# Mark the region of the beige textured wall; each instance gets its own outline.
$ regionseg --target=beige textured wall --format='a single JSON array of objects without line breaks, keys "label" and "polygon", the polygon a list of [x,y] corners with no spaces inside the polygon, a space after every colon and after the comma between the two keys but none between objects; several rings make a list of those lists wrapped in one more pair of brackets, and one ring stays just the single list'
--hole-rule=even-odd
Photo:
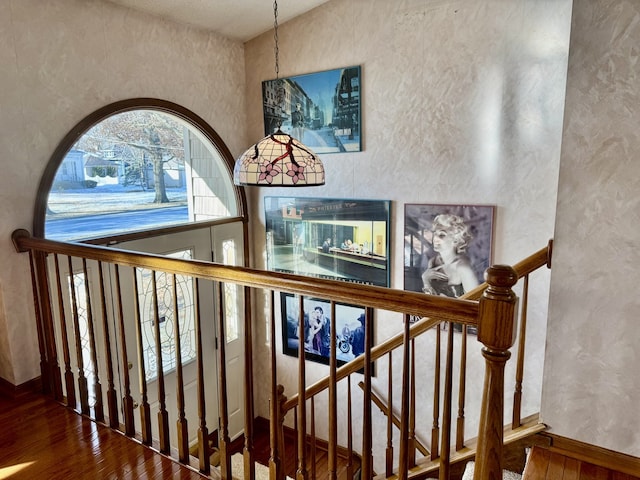
[{"label": "beige textured wall", "polygon": [[246,142],[244,135],[244,66],[242,45],[199,30],[163,21],[104,2],[92,0],[1,0],[0,5],[0,133],[0,161],[3,173],[0,178],[0,283],[4,307],[0,312],[0,376],[14,384],[20,384],[39,375],[39,362],[27,256],[15,252],[9,237],[15,228],[30,228],[38,183],[51,154],[64,135],[80,120],[98,108],[118,100],[136,97],[154,97],[178,103],[204,118],[220,135],[234,153],[239,153]]},{"label": "beige textured wall", "polygon": [[[402,249],[404,203],[496,204],[497,208],[494,261],[512,263],[545,246],[553,236],[571,11],[571,0],[531,0],[441,1],[333,0],[298,19],[280,26],[280,75],[287,76],[353,65],[362,65],[362,115],[364,152],[323,156],[328,184],[316,188],[251,190],[254,262],[264,268],[264,195],[280,195],[388,199],[393,201],[392,236],[392,287],[403,288]],[[270,32],[246,44],[248,131],[254,142],[263,136],[261,109],[261,80],[274,78],[273,37]],[[524,389],[526,414],[539,409],[549,279],[544,271],[539,275],[543,284],[530,299],[535,311],[529,320],[528,382]],[[295,358],[278,356],[279,380],[289,392],[295,392]],[[376,336],[380,340],[402,328],[398,318],[377,318]],[[424,416],[420,431],[428,434],[431,400],[427,397],[419,400]],[[308,383],[327,373],[327,368],[309,363]],[[473,418],[477,417],[476,405],[468,406],[468,436],[474,436]],[[255,355],[266,359],[268,339],[263,336]],[[264,393],[257,404],[259,414],[267,415],[267,400]],[[264,362],[257,364],[257,381],[268,378]],[[375,412],[376,431],[385,432],[382,416]],[[254,332],[264,333],[266,329],[259,315]],[[422,367],[428,376],[431,362],[426,354]],[[476,351],[470,363],[476,368],[482,367]],[[481,372],[474,377],[472,388],[479,388]],[[428,351],[430,339],[424,338],[421,352]],[[378,378],[385,379],[385,367],[381,365]],[[266,384],[255,392],[268,392]]]},{"label": "beige textured wall", "polygon": [[565,117],[558,198],[548,342],[545,364],[542,413],[544,422],[552,426],[552,432],[640,457],[640,416],[638,410],[640,395],[640,377],[637,372],[640,361],[640,330],[638,326],[640,270],[640,161],[640,67],[638,61],[640,37],[640,6],[636,0],[575,0],[571,35]]}]

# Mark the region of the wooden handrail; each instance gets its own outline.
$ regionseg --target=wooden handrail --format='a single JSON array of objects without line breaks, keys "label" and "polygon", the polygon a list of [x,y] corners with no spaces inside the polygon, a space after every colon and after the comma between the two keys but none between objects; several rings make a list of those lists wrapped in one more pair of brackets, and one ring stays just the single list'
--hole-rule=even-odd
[{"label": "wooden handrail", "polygon": [[24,229],[13,231],[12,238],[18,252],[34,250],[114,263],[124,266],[161,270],[168,273],[187,275],[213,281],[232,283],[255,288],[267,288],[284,292],[310,296],[357,305],[364,305],[378,309],[426,317],[437,317],[444,321],[448,320],[475,325],[478,307],[476,302],[439,296],[432,296],[421,293],[383,287],[330,280],[236,266],[229,266],[207,261],[176,259],[159,255],[114,249],[101,246],[89,246],[78,243],[68,243],[34,238]]}]

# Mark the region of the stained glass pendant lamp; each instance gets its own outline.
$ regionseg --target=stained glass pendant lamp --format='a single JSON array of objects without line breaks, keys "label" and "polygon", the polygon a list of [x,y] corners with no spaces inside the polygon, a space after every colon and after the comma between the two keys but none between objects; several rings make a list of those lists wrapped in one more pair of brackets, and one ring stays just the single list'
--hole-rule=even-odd
[{"label": "stained glass pendant lamp", "polygon": [[[236,160],[234,170],[234,184],[245,186],[314,186],[325,185],[325,174],[323,165],[320,159],[312,150],[290,135],[281,130],[280,121],[275,132],[266,136],[248,149]],[[278,103],[281,107],[285,99],[282,83],[279,79],[278,36],[278,14],[277,0],[274,3],[274,14],[275,64]]]}]

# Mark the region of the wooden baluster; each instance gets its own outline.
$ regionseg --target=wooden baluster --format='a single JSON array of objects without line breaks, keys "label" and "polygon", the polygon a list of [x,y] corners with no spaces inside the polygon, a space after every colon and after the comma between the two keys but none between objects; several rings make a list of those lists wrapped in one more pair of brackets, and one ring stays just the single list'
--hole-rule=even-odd
[{"label": "wooden baluster", "polygon": [[474,480],[497,479],[502,477],[502,467],[501,463],[503,442],[504,374],[505,365],[510,356],[509,348],[514,344],[516,331],[516,308],[517,298],[511,288],[517,282],[517,275],[511,266],[496,265],[489,268],[485,275],[489,285],[480,300],[478,323],[478,341],[484,344],[482,351],[485,361],[485,378],[481,408]]},{"label": "wooden baluster", "polygon": [[142,320],[140,312],[140,299],[137,268],[132,268],[134,312],[134,320],[136,331],[136,337],[138,352],[137,364],[138,368],[139,383],[139,387],[141,395],[140,410],[140,415],[142,435],[142,443],[146,445],[151,445],[153,440],[152,437],[152,431],[151,408],[148,399],[148,392],[146,374],[146,369],[143,354],[144,350],[142,328]]},{"label": "wooden baluster", "polygon": [[[296,435],[294,439],[294,464],[296,471],[298,466],[299,460],[299,445],[298,436]],[[294,428],[297,428],[298,424],[298,406],[296,405],[294,409],[294,415],[293,422]]]},{"label": "wooden baluster", "polygon": [[310,399],[310,408],[311,412],[310,425],[310,439],[311,443],[310,447],[310,460],[312,468],[311,469],[311,480],[316,480],[317,461],[316,454],[317,453],[316,448],[317,444],[316,443],[315,415],[315,398],[313,395]]},{"label": "wooden baluster", "polygon": [[[284,388],[282,385],[278,385],[278,417],[279,421],[278,428],[278,449],[282,456],[286,453],[284,439],[284,424],[285,418],[284,405],[288,399],[284,394]],[[284,480],[286,475],[285,465],[282,461],[280,470],[276,480]]]},{"label": "wooden baluster", "polygon": [[346,472],[347,470],[347,479],[352,480],[354,477],[354,464],[353,459],[354,455],[353,446],[353,426],[352,403],[351,376],[350,374],[347,378],[347,456],[348,454]]},{"label": "wooden baluster", "polygon": [[244,469],[244,478],[248,480],[255,480],[254,441],[254,430],[253,426],[254,418],[253,393],[253,363],[251,310],[250,291],[249,287],[244,287],[243,292],[244,310],[245,314],[244,319],[244,367],[245,373],[244,396],[244,447],[243,451]]},{"label": "wooden baluster", "polygon": [[67,400],[66,404],[72,408],[76,408],[76,400],[74,376],[71,368],[70,359],[69,341],[68,338],[66,316],[64,306],[60,267],[58,254],[54,254],[54,259],[57,297],[58,309],[60,321],[60,327],[62,339],[62,346],[64,366],[64,371],[65,387]]},{"label": "wooden baluster", "polygon": [[218,365],[219,373],[218,377],[219,381],[219,429],[218,433],[220,460],[220,472],[223,479],[231,479],[232,475],[229,449],[230,439],[228,431],[228,406],[226,359],[226,323],[224,305],[224,283],[217,283],[218,310]]},{"label": "wooden baluster", "polygon": [[95,338],[94,322],[92,304],[89,283],[89,278],[86,259],[82,259],[87,310],[87,316],[89,339],[89,346],[91,354],[91,360],[93,365],[94,375],[94,382],[93,386],[95,395],[94,414],[94,418],[98,421],[102,422],[104,419],[104,415],[102,395],[102,389],[99,378],[99,372],[97,356],[97,352]]},{"label": "wooden baluster", "polygon": [[372,438],[372,409],[371,386],[372,370],[371,349],[373,345],[373,308],[367,307],[365,311],[365,341],[364,364],[364,386],[365,384],[363,399],[363,436],[362,459],[362,478],[369,479],[373,477]]},{"label": "wooden baluster", "polygon": [[524,373],[526,334],[527,323],[528,303],[529,275],[525,275],[524,280],[520,311],[520,317],[521,321],[519,327],[518,351],[517,356],[515,386],[514,393],[512,417],[512,428],[515,429],[521,425],[522,388]]},{"label": "wooden baluster", "polygon": [[401,417],[400,438],[398,476],[398,480],[406,480],[408,477],[409,461],[409,415],[410,393],[410,350],[411,346],[410,335],[410,315],[404,315],[403,334],[402,383],[401,406],[400,419]]},{"label": "wooden baluster", "polygon": [[281,419],[283,413],[280,409],[280,405],[279,401],[284,389],[284,388],[277,383],[277,364],[276,339],[275,298],[275,292],[270,290],[270,321],[269,325],[270,353],[271,382],[270,407],[270,444],[269,475],[271,479],[282,480],[284,477],[284,468],[282,464],[282,455],[284,455],[284,451],[280,450],[282,432],[280,429]]},{"label": "wooden baluster", "polygon": [[84,370],[84,365],[82,341],[79,322],[80,322],[75,281],[75,274],[73,270],[72,260],[72,256],[67,256],[68,262],[71,302],[73,317],[73,325],[75,341],[76,358],[78,371],[78,391],[80,399],[80,411],[87,416],[89,413],[88,390],[88,385]]},{"label": "wooden baluster", "polygon": [[206,400],[204,378],[204,366],[202,340],[202,323],[200,307],[200,298],[199,279],[196,278],[194,284],[195,309],[194,314],[196,349],[197,377],[198,413],[199,422],[198,435],[198,441],[199,471],[207,475],[210,473],[209,431],[206,422]]},{"label": "wooden baluster", "polygon": [[393,472],[393,420],[394,416],[393,411],[393,374],[392,351],[388,353],[388,409],[387,420],[387,444],[385,454],[385,469],[386,477],[392,476]]},{"label": "wooden baluster", "polygon": [[336,313],[336,305],[332,300],[330,310],[330,357],[329,374],[330,380],[328,392],[329,410],[328,414],[329,418],[329,440],[328,463],[328,480],[337,480],[337,444],[338,440],[337,417],[337,350]]},{"label": "wooden baluster", "polygon": [[154,331],[156,355],[157,380],[159,408],[158,415],[158,425],[159,447],[161,453],[170,454],[170,440],[168,414],[166,407],[166,397],[164,375],[164,369],[162,351],[159,308],[158,291],[156,271],[154,270],[151,277],[152,281],[154,324]]},{"label": "wooden baluster", "polygon": [[[43,317],[40,305],[40,295],[39,295],[37,278],[35,272],[34,253],[29,249],[29,261],[32,287],[34,308],[35,317],[36,321],[37,335],[40,357],[40,365],[42,385],[44,393],[52,391],[51,380],[48,370],[48,363],[46,353],[46,346],[44,332]],[[50,311],[52,307],[49,303],[48,305],[43,305],[44,308]]]},{"label": "wooden baluster", "polygon": [[298,422],[297,426],[298,434],[298,467],[296,473],[296,480],[307,480],[306,453],[306,379],[305,348],[306,334],[305,327],[303,295],[299,295],[299,302],[298,316],[300,328],[298,358],[299,362],[298,383]]},{"label": "wooden baluster", "polygon": [[445,364],[445,372],[444,391],[443,408],[442,431],[439,477],[439,480],[449,480],[450,471],[451,428],[452,406],[452,390],[453,368],[454,330],[454,323],[448,323],[448,331],[447,350]]},{"label": "wooden baluster", "polygon": [[124,386],[124,394],[123,403],[125,427],[125,434],[131,437],[135,436],[135,431],[134,416],[133,412],[134,408],[134,402],[131,393],[130,386],[129,363],[126,345],[126,333],[123,309],[121,283],[120,279],[119,266],[115,263],[114,268],[115,285],[116,287],[117,308],[120,342],[120,356],[122,360],[122,371]]},{"label": "wooden baluster", "polygon": [[119,426],[119,415],[117,403],[117,394],[114,383],[113,360],[111,345],[109,324],[108,317],[104,282],[105,282],[102,262],[98,261],[99,286],[103,336],[105,355],[107,374],[107,407],[109,418],[109,427],[116,430]]},{"label": "wooden baluster", "polygon": [[[181,463],[189,463],[189,447],[188,424],[185,413],[184,383],[181,346],[181,339],[182,339],[179,314],[178,301],[177,276],[172,274],[173,288],[174,338],[175,344],[176,378],[176,386],[178,417],[176,422],[178,442],[178,457]],[[184,281],[190,281],[186,277]]]},{"label": "wooden baluster", "polygon": [[[415,431],[416,417],[416,373],[415,369],[416,365],[415,358],[415,339],[412,339],[410,343],[411,347],[410,353],[411,357],[410,364],[410,391],[409,416],[408,468],[413,468],[416,464],[416,457],[417,443]],[[407,316],[407,320],[410,320],[411,316]]]},{"label": "wooden baluster", "polygon": [[441,364],[441,326],[439,323],[436,327],[435,357],[434,364],[434,384],[433,407],[433,419],[431,437],[431,453],[430,457],[432,461],[440,457],[439,448],[439,416],[440,394],[440,378],[441,374],[440,370]]},{"label": "wooden baluster", "polygon": [[456,450],[461,450],[464,446],[465,405],[466,391],[466,378],[467,356],[467,349],[468,329],[467,325],[463,325],[462,328],[459,381],[458,404],[458,413],[456,429]]}]

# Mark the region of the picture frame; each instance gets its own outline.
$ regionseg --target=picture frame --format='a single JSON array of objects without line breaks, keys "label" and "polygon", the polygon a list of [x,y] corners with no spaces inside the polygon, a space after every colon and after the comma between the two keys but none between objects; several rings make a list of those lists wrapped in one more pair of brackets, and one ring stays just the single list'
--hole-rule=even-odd
[{"label": "picture frame", "polygon": [[361,69],[359,65],[263,81],[262,86],[264,128],[265,137],[275,132],[279,127],[285,133],[289,134],[318,154],[357,152],[362,150],[361,127]]},{"label": "picture frame", "polygon": [[275,271],[350,282],[384,286],[390,286],[390,201],[383,200],[277,197],[267,196],[264,200],[265,209],[267,252],[267,269]]},{"label": "picture frame", "polygon": [[405,204],[404,221],[404,289],[408,290],[452,297],[458,297],[484,281],[484,272],[492,263],[495,206],[489,205]]},{"label": "picture frame", "polygon": [[[305,359],[328,365],[330,358],[330,319],[331,305],[329,301],[311,297],[303,296],[303,307],[305,350]],[[364,353],[364,330],[366,326],[365,308],[336,302],[335,307],[336,321],[336,355],[338,366],[342,365]],[[300,312],[300,296],[286,293],[281,293],[282,335],[283,354],[298,357],[299,353],[300,330],[299,326]]]}]

